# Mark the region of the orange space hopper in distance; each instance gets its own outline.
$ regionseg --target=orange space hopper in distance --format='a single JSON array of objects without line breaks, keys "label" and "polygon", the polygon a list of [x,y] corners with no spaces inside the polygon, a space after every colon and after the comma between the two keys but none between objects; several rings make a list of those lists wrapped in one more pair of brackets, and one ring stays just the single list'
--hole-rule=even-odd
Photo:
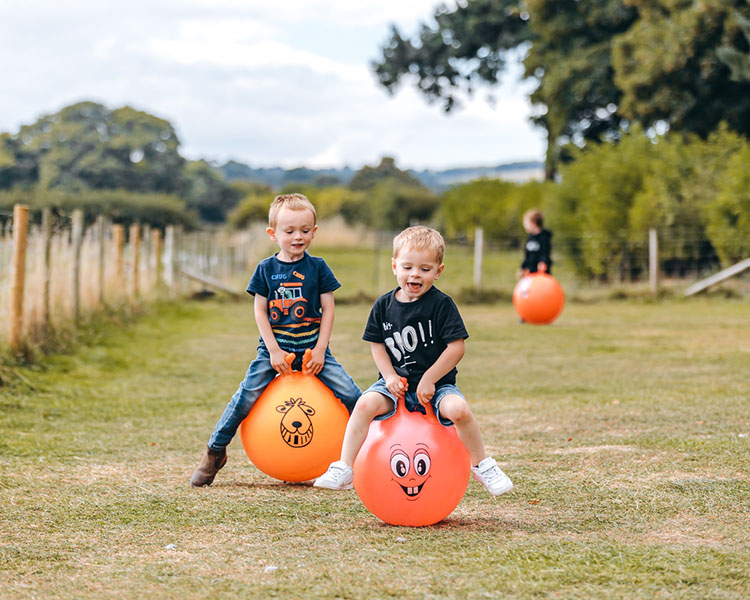
[{"label": "orange space hopper in distance", "polygon": [[307,311],[307,301],[302,295],[302,282],[280,283],[279,288],[274,291],[274,297],[269,303],[269,318],[272,324],[278,322],[282,315],[289,315],[290,313],[295,321],[302,321]]}]

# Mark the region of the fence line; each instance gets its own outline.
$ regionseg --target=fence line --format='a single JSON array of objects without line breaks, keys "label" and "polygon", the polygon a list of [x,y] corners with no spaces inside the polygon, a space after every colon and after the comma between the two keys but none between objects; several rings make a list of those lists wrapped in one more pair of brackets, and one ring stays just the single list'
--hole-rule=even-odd
[{"label": "fence line", "polygon": [[76,210],[69,221],[53,223],[51,211],[43,210],[41,223],[28,225],[28,209],[18,204],[14,209],[14,220],[0,228],[0,322],[8,324],[0,332],[0,348],[7,345],[18,354],[28,345],[43,344],[55,330],[73,328],[98,310],[132,309],[161,298],[184,296],[196,290],[199,284],[179,275],[180,265],[187,265],[207,276],[232,285],[234,280],[245,280],[265,248],[266,238],[260,227],[234,233],[219,230],[186,232],[177,226],[167,226],[163,237],[160,230],[134,224],[126,231],[121,225],[110,223],[101,215],[86,227],[83,213]]}]

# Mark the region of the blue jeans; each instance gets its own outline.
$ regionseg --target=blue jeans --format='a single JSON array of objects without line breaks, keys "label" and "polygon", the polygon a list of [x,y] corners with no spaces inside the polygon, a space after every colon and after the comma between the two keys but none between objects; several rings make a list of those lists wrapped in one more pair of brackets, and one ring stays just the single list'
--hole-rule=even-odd
[{"label": "blue jeans", "polygon": [[[450,394],[464,398],[458,387],[453,384],[444,384],[436,388],[435,392],[431,400],[431,405],[440,423],[445,426],[453,425],[452,421],[441,416],[439,410],[439,405],[443,397]],[[389,418],[395,414],[397,406],[397,399],[388,389],[383,378],[380,378],[363,393],[376,392],[390,399],[393,403],[393,410],[389,412],[375,417],[375,420],[384,420]],[[418,401],[416,393],[407,391],[405,395],[404,402],[406,409],[410,412],[420,412],[426,415],[426,408]]]},{"label": "blue jeans", "polygon": [[[208,442],[208,447],[214,450],[220,450],[227,447],[235,435],[240,424],[249,413],[258,398],[277,373],[271,365],[269,353],[265,346],[260,345],[256,357],[249,365],[245,377],[227,405]],[[317,377],[323,382],[351,413],[361,393],[360,388],[337,361],[328,349],[326,349],[324,365]],[[301,370],[302,354],[298,354],[291,367],[295,370]]]}]

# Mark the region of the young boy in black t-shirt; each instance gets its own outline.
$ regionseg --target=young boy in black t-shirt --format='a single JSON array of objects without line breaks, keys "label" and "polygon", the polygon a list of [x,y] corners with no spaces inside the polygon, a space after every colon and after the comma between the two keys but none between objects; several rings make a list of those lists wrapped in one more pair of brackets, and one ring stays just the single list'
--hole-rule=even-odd
[{"label": "young boy in black t-shirt", "polygon": [[380,378],[358,400],[347,426],[340,460],[331,464],[327,472],[315,481],[315,486],[330,489],[351,489],[353,480],[352,465],[368,433],[370,422],[374,419],[387,419],[395,413],[398,398],[404,396],[407,410],[425,412],[425,406],[430,403],[442,425],[455,425],[457,433],[469,452],[474,477],[496,496],[510,491],[514,485],[493,459],[486,455],[479,427],[464,397],[456,385],[456,366],[464,354],[464,340],[469,336],[454,301],[432,285],[443,271],[444,240],[436,230],[421,226],[406,229],[394,239],[392,268],[399,287],[378,298],[372,308],[363,337],[370,345]]},{"label": "young boy in black t-shirt", "polygon": [[300,194],[288,194],[275,197],[269,210],[268,236],[279,245],[279,252],[257,264],[246,291],[254,296],[254,315],[260,334],[257,356],[250,364],[244,378],[216,424],[202,459],[191,477],[191,485],[198,487],[209,485],[226,462],[226,448],[233,438],[241,422],[248,414],[261,394],[278,373],[285,374],[291,370],[285,359],[288,353],[296,353],[296,358],[291,367],[299,371],[305,349],[311,349],[311,357],[307,365],[309,372],[318,377],[351,412],[362,391],[328,349],[334,318],[333,292],[341,286],[324,260],[306,253],[317,229],[315,208],[307,198]]}]

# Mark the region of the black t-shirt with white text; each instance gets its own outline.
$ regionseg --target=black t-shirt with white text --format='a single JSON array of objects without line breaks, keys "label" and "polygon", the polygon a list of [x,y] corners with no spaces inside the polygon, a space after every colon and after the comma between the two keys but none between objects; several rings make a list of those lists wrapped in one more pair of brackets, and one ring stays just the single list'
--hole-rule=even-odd
[{"label": "black t-shirt with white text", "polygon": [[543,229],[537,234],[529,234],[525,244],[525,255],[521,268],[533,273],[537,272],[539,262],[544,262],[547,267],[547,272],[551,273],[551,238],[552,234],[549,230]]},{"label": "black t-shirt with white text", "polygon": [[[412,302],[402,302],[396,299],[397,288],[379,297],[372,307],[363,336],[364,341],[380,343],[385,345],[392,364],[399,375],[407,377],[410,391],[415,391],[422,376],[437,360],[450,342],[467,338],[468,334],[456,305],[450,297],[433,286],[422,297]],[[455,384],[457,371],[455,367],[436,383],[436,387],[446,384]]]}]

